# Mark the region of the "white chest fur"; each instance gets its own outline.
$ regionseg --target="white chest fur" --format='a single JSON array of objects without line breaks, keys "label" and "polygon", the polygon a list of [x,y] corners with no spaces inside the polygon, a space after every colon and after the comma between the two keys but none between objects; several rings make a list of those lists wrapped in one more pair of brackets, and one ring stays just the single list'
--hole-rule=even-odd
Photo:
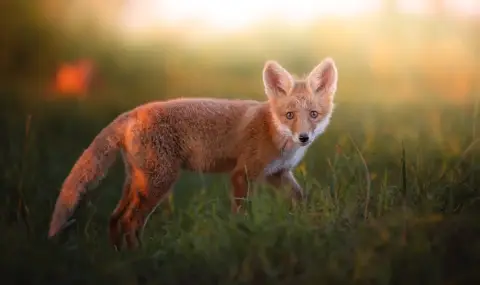
[{"label": "white chest fur", "polygon": [[297,166],[304,156],[304,155],[308,147],[300,147],[298,148],[287,152],[283,152],[281,156],[274,160],[269,164],[267,166],[264,170],[264,175],[270,175],[281,170],[286,169],[291,169]]}]

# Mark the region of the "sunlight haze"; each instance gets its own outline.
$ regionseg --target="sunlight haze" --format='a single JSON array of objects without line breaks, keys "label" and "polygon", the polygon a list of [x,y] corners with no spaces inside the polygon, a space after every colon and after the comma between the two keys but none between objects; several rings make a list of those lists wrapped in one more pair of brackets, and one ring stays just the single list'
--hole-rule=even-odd
[{"label": "sunlight haze", "polygon": [[150,0],[142,3],[130,2],[130,7],[125,10],[124,24],[132,28],[140,28],[155,25],[178,25],[193,20],[218,29],[234,30],[244,28],[258,22],[272,18],[282,19],[291,24],[303,24],[312,22],[322,17],[345,17],[375,11],[380,7],[381,1],[377,0],[346,0],[326,1],[304,0],[291,1],[279,0],[271,0],[257,1],[253,0],[231,1],[210,0],[206,1],[190,0]]},{"label": "sunlight haze", "polygon": [[[382,6],[382,0],[345,0],[327,1],[305,0],[290,1],[282,0],[254,0],[232,1],[208,0],[201,1],[195,0],[147,0],[143,1],[127,1],[122,19],[122,24],[132,30],[161,26],[181,26],[193,23],[202,25],[219,30],[240,30],[265,20],[274,19],[280,19],[290,25],[303,25],[312,23],[326,17],[345,18],[379,12]],[[460,15],[480,15],[480,1],[472,0],[450,0],[445,2],[445,7],[450,13]],[[399,0],[396,5],[401,13],[418,13],[429,14],[434,12],[435,1],[419,0]]]}]

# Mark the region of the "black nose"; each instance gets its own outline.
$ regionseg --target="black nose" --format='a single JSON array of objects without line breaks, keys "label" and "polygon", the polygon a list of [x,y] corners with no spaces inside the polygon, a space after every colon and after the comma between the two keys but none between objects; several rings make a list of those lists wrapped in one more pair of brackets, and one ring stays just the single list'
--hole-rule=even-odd
[{"label": "black nose", "polygon": [[303,133],[299,134],[299,141],[303,143],[307,142],[309,139],[309,137],[307,133]]}]

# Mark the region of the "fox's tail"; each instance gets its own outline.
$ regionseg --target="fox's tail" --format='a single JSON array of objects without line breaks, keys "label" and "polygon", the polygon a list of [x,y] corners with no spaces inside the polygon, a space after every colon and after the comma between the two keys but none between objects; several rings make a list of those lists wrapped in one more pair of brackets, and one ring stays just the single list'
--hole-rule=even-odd
[{"label": "fox's tail", "polygon": [[127,115],[123,114],[118,117],[98,134],[86,150],[82,154],[74,165],[70,173],[63,183],[61,190],[56,202],[49,229],[48,236],[50,238],[56,235],[62,228],[68,219],[73,213],[82,195],[86,192],[88,188],[93,188],[106,174],[108,169],[114,162],[118,151],[122,147],[125,135]]}]

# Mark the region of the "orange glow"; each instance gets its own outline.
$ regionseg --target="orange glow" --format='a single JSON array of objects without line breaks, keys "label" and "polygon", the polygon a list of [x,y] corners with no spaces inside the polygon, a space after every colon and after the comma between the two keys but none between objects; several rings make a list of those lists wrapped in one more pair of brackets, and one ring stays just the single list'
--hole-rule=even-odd
[{"label": "orange glow", "polygon": [[93,63],[89,60],[82,60],[77,62],[68,64],[62,64],[58,69],[55,80],[55,91],[65,96],[77,96],[82,97],[86,95],[89,86],[91,75],[93,68]]}]

